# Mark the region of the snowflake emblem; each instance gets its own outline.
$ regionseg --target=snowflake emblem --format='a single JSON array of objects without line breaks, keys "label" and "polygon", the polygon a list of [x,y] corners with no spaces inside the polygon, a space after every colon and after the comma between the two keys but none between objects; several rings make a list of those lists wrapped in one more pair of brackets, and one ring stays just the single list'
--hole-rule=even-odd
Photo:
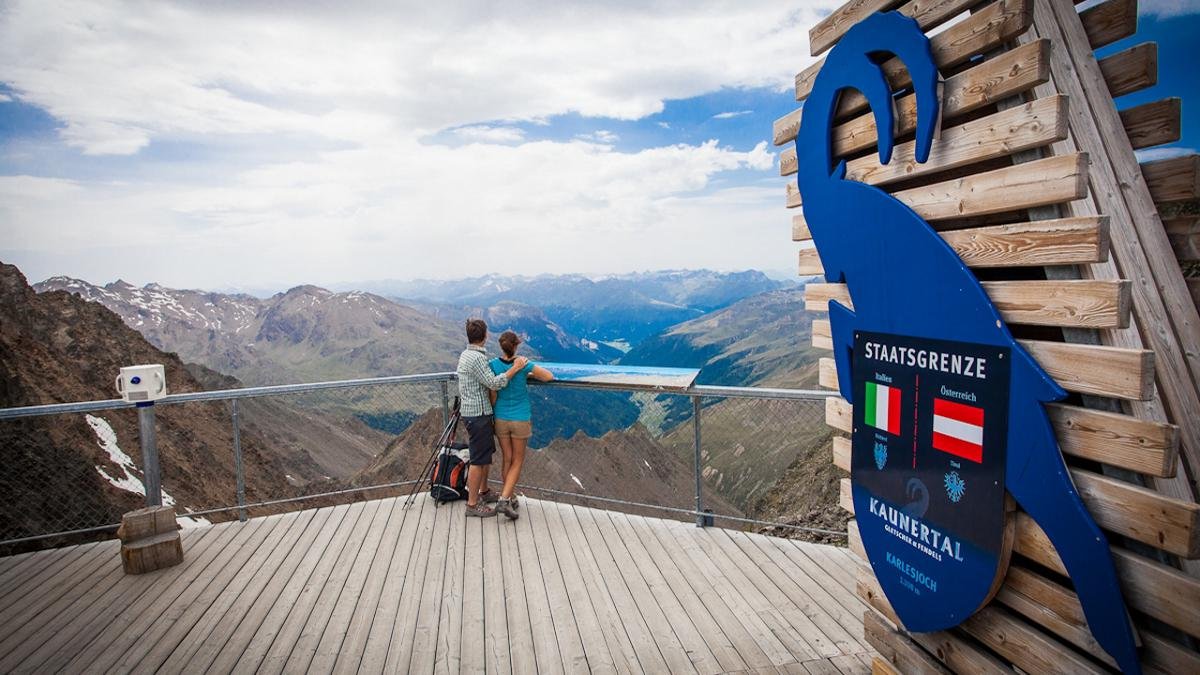
[{"label": "snowflake emblem", "polygon": [[886,464],[887,460],[887,449],[886,444],[877,442],[874,445],[874,457],[877,468],[882,470]]},{"label": "snowflake emblem", "polygon": [[955,470],[946,474],[944,478],[944,483],[948,496],[952,502],[959,503],[965,492],[965,482]]}]

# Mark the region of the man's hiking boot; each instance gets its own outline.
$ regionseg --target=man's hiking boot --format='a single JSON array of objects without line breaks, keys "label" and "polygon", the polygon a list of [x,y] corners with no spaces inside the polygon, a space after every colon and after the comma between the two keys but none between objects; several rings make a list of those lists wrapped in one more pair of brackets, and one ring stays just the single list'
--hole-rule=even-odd
[{"label": "man's hiking boot", "polygon": [[472,517],[487,518],[496,516],[497,511],[483,504],[477,504],[473,506],[468,504],[466,507],[466,517]]},{"label": "man's hiking boot", "polygon": [[496,490],[490,489],[480,493],[478,499],[487,504],[496,504],[500,499]]},{"label": "man's hiking boot", "polygon": [[510,520],[515,520],[519,518],[517,511],[515,498],[509,499],[500,499],[495,508],[496,511],[503,514]]}]

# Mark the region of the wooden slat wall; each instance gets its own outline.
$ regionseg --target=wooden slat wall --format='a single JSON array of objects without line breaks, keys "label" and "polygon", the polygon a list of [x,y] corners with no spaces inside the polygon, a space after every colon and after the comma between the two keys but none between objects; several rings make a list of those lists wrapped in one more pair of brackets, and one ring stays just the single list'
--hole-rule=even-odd
[{"label": "wooden slat wall", "polygon": [[[971,268],[992,268],[984,287],[1010,325],[1040,325],[1038,339],[1021,342],[1074,397],[1046,408],[1082,498],[1107,532],[1148,672],[1200,672],[1200,655],[1183,636],[1200,639],[1200,509],[1193,480],[1200,468],[1200,325],[1196,309],[1200,280],[1184,280],[1179,269],[1200,260],[1200,218],[1173,206],[1200,198],[1200,157],[1189,155],[1138,165],[1132,151],[1180,140],[1181,100],[1170,97],[1118,111],[1113,99],[1157,83],[1157,44],[1132,44],[1097,62],[1092,50],[1132,38],[1137,26],[1137,0],[1104,0],[1079,13],[1070,0],[852,0],[809,31],[813,56],[825,52],[856,22],[875,11],[894,9],[913,17],[927,31],[957,19],[930,38],[945,80],[942,133],[925,165],[913,161],[914,98],[910,93],[896,99],[897,146],[891,164],[879,165],[873,116],[860,95],[844,95],[833,134],[835,153],[847,159],[848,177],[885,188],[925,217]],[[859,594],[880,614],[866,619],[866,639],[881,653],[879,672],[1013,672],[1104,672],[1114,665],[1092,637],[1073,590],[1058,581],[1065,572],[1050,542],[1027,514],[1016,513],[1014,563],[995,601],[958,628],[935,634],[907,634],[870,573],[854,521],[849,522],[850,548],[864,560],[858,579]],[[824,273],[800,207],[792,219],[792,238],[801,244],[798,269],[803,277]],[[825,312],[831,299],[853,306],[844,284],[809,283],[805,302],[808,311]],[[837,397],[827,400],[826,422],[840,433],[851,432],[852,407]],[[772,136],[777,145],[791,144],[799,128],[800,110],[776,120]],[[796,75],[796,99],[807,97],[823,58]],[[847,436],[834,436],[832,461],[848,472],[851,447]],[[820,386],[837,389],[837,374],[831,357],[819,363]],[[832,348],[827,320],[813,322],[813,346]],[[794,147],[781,150],[780,175],[793,176],[797,167]],[[893,62],[883,67],[894,88],[908,84],[907,74]],[[786,206],[803,207],[793,181],[788,181]],[[840,490],[842,507],[852,510],[847,477]],[[1046,281],[1030,280],[1028,269],[1044,266]],[[1160,221],[1156,210],[1166,204],[1172,216]],[[1062,328],[1062,340],[1048,337],[1047,328]]]}]

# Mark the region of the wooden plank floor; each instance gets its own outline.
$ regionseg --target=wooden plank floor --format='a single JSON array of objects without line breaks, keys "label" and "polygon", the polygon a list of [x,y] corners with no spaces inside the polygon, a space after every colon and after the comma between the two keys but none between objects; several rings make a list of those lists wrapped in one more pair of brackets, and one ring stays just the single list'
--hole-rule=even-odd
[{"label": "wooden plank floor", "polygon": [[662,673],[868,673],[873,652],[863,638],[862,614],[866,607],[854,594],[854,559],[846,549],[524,498],[518,521],[465,519],[462,502],[437,508],[424,496],[408,510],[399,499],[377,500],[184,530],[185,563],[142,576],[123,575],[115,540],[0,559],[0,672],[177,672]]}]

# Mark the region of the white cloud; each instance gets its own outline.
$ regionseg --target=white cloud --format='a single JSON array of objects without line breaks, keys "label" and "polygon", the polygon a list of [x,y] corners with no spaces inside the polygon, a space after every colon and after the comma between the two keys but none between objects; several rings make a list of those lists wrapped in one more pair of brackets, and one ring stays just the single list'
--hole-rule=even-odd
[{"label": "white cloud", "polygon": [[664,129],[670,129],[671,127],[669,123],[664,121],[658,121],[656,124],[660,127]]},{"label": "white cloud", "polygon": [[0,93],[0,102],[9,102],[13,101],[12,97],[2,93]]},{"label": "white cloud", "polygon": [[[713,176],[735,169],[771,170],[774,160],[765,143],[743,153],[708,142],[697,146],[677,145],[624,154],[594,143],[541,141],[514,146],[476,144],[454,148],[408,143],[325,153],[316,161],[269,165],[245,172],[215,186],[78,184],[25,178],[0,180],[0,218],[7,232],[0,258],[18,265],[32,278],[42,278],[67,269],[96,280],[158,281],[182,287],[265,284],[280,279],[320,282],[365,278],[462,276],[469,271],[606,272],[662,266],[736,266],[730,256],[744,254],[753,238],[726,247],[730,222],[761,222],[779,244],[780,189],[754,191],[750,209],[710,208],[699,204],[725,203],[738,191],[714,189]],[[770,257],[786,247],[773,245],[761,249]],[[66,200],[60,191],[76,191]],[[707,240],[711,248],[692,245]]]},{"label": "white cloud", "polygon": [[1200,3],[1195,0],[1142,0],[1138,6],[1138,14],[1155,16],[1159,18],[1167,18],[1200,13]]},{"label": "white cloud", "polygon": [[712,118],[721,120],[734,118],[740,116],[752,114],[754,110],[743,110],[739,111],[730,111],[718,113],[712,116]]},{"label": "white cloud", "polygon": [[1135,154],[1139,162],[1146,162],[1177,157],[1196,153],[1196,149],[1183,147],[1169,147],[1165,148],[1149,148],[1136,150]]},{"label": "white cloud", "polygon": [[0,78],[23,98],[65,122],[63,139],[93,154],[130,154],[154,140],[179,134],[310,133],[340,140],[373,141],[378,134],[425,133],[492,120],[532,120],[569,112],[632,120],[662,111],[665,100],[686,98],[725,87],[790,87],[793,74],[810,62],[804,38],[810,25],[838,0],[802,0],[789,6],[770,1],[730,3],[724,1],[596,4],[548,2],[512,4],[499,13],[486,4],[424,3],[277,11],[247,3],[147,3],[134,10],[120,3],[82,0],[64,3],[14,2],[0,17]]},{"label": "white cloud", "polygon": [[577,139],[606,145],[610,145],[616,142],[620,138],[618,134],[608,130],[601,129],[590,133],[576,135]]},{"label": "white cloud", "polygon": [[[544,124],[561,114],[633,120],[660,112],[666,100],[685,99],[725,88],[772,87],[786,95],[795,73],[807,65],[806,28],[842,0],[622,3],[532,2],[496,8],[488,3],[375,3],[371,8],[315,5],[278,11],[274,4],[178,2],[137,5],[79,0],[65,3],[11,2],[0,13],[0,78],[21,101],[43,108],[60,122],[60,141],[89,155],[117,155],[139,169],[115,180],[0,177],[0,258],[21,265],[33,279],[64,271],[100,281],[117,277],[199,287],[410,276],[462,276],[461,264],[484,270],[606,272],[662,266],[783,267],[791,262],[757,261],[751,247],[765,239],[742,232],[770,231],[770,242],[757,255],[792,256],[779,237],[781,187],[741,192],[721,178],[724,172],[771,171],[775,163],[765,144],[733,150],[716,141],[618,152],[608,129],[566,142],[533,141],[517,124]],[[161,175],[140,159],[154,143],[201,157],[174,160],[187,170]],[[464,142],[455,148],[424,141],[441,133]],[[213,149],[254,147],[234,161]],[[736,244],[727,245],[730,224],[740,226]],[[523,254],[498,255],[516,245]]]},{"label": "white cloud", "polygon": [[468,142],[499,144],[519,143],[525,139],[525,132],[517,127],[503,127],[484,125],[472,125],[454,129],[453,133],[458,137]]}]

